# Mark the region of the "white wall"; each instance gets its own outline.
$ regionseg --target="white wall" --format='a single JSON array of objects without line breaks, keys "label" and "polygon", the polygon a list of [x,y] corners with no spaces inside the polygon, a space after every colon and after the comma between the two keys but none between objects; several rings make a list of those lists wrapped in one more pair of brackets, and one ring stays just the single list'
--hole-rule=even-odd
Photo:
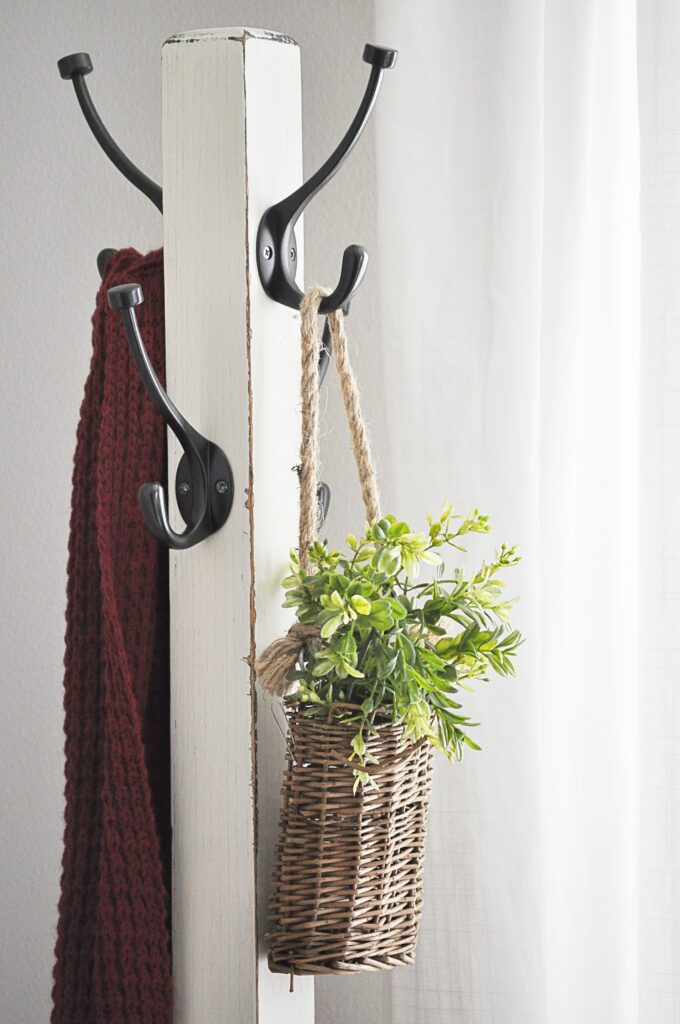
[{"label": "white wall", "polygon": [[[311,171],[329,153],[353,114],[368,73],[360,58],[364,42],[373,40],[373,3],[354,0],[331,6],[311,0],[256,2],[150,0],[146,3],[71,0],[67,3],[29,1],[5,6],[3,17],[4,58],[0,70],[3,123],[0,157],[2,178],[2,323],[0,417],[2,448],[3,582],[1,600],[3,686],[0,734],[0,1020],[5,1024],[37,1024],[48,1019],[61,853],[63,799],[62,670],[67,546],[72,457],[79,406],[90,355],[90,321],[98,280],[95,258],[99,248],[132,245],[144,251],[161,244],[161,215],[110,166],[87,129],[69,83],[59,80],[56,59],[81,49],[91,53],[95,69],[88,82],[107,126],[136,163],[154,178],[160,179],[160,46],[168,35],[188,28],[244,24],[284,31],[297,39],[302,52],[306,171]],[[307,279],[334,286],[344,245],[361,241],[373,257],[368,279],[353,311],[351,324],[369,415],[379,425],[384,397],[369,381],[378,379],[377,269],[380,263],[375,230],[373,136],[371,128],[347,167],[311,206],[305,225]],[[326,480],[334,487],[329,533],[359,507],[334,390],[330,392],[325,443]],[[336,456],[345,462],[349,483],[345,489]],[[384,445],[377,431],[374,444],[379,458]],[[322,985],[319,1020],[326,1015]]]}]

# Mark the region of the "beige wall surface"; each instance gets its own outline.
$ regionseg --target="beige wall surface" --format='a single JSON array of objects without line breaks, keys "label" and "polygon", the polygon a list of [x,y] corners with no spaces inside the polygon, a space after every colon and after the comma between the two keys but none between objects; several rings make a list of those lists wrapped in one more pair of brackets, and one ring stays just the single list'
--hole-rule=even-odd
[{"label": "beige wall surface", "polygon": [[[151,176],[160,180],[160,47],[166,36],[191,28],[245,24],[289,33],[301,45],[305,170],[309,174],[330,152],[352,117],[365,83],[368,68],[360,62],[363,43],[373,40],[373,2],[324,4],[311,0],[256,2],[153,0],[145,4],[74,0],[65,3],[30,1],[6,6],[3,15],[5,54],[0,71],[3,122],[1,151],[2,341],[0,347],[0,429],[2,436],[3,583],[1,601],[3,684],[0,741],[0,1020],[5,1024],[35,1024],[48,1020],[60,866],[63,808],[62,669],[67,546],[72,458],[78,413],[90,355],[90,322],[98,280],[95,258],[99,248],[132,245],[143,251],[161,245],[161,215],[110,166],[86,127],[70,86],[59,78],[55,62],[65,54],[86,49],[95,63],[88,83],[106,125],[132,159]],[[347,167],[311,205],[305,227],[307,281],[335,285],[345,244],[364,243],[372,256],[369,277],[352,312],[351,333],[357,341],[356,361],[373,421],[381,419],[377,300],[379,253],[375,219],[373,130],[371,126]],[[324,476],[333,486],[333,504],[328,526],[331,537],[358,501],[334,387],[329,388],[325,411]],[[352,995],[347,991],[331,1012],[320,985],[317,1020],[350,1020]],[[381,437],[374,441],[380,457]]]}]

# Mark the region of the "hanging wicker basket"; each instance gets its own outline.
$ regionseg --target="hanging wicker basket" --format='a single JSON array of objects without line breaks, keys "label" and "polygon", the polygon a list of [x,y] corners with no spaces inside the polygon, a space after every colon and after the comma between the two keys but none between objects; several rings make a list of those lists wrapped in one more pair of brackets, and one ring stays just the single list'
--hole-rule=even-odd
[{"label": "hanging wicker basket", "polygon": [[269,963],[271,971],[292,974],[346,974],[369,970],[383,970],[413,963],[422,905],[422,874],[427,812],[431,782],[431,744],[406,741],[401,726],[377,722],[377,735],[366,736],[367,751],[380,761],[370,770],[378,788],[366,784],[353,793],[355,764],[349,762],[356,725],[340,721],[330,712],[328,718],[308,717],[293,703],[287,702],[290,744],[283,786],[283,802],[274,865],[274,888],[270,906]]},{"label": "hanging wicker basket", "polygon": [[[376,716],[375,731],[365,735],[367,770],[377,785],[361,785],[354,792],[356,760],[350,761],[357,722],[347,720],[356,705],[333,704],[327,713],[317,707],[313,717],[291,698],[285,704],[290,736],[278,840],[274,857],[274,882],[268,935],[270,970],[291,975],[347,974],[370,970],[385,970],[413,963],[422,906],[422,874],[426,819],[431,782],[431,744],[406,740],[402,726]],[[302,437],[300,453],[300,502],[299,553],[301,566],[309,569],[309,550],[316,538],[318,523],[318,382],[319,344],[317,314],[324,290],[312,287],[301,304],[302,387]],[[378,487],[356,381],[350,365],[342,312],[329,313],[327,321],[368,522],[380,519]],[[255,664],[260,682],[271,694],[282,695],[289,689],[287,670],[293,668],[299,648],[314,638],[308,627],[296,622],[287,635],[271,644]]]}]

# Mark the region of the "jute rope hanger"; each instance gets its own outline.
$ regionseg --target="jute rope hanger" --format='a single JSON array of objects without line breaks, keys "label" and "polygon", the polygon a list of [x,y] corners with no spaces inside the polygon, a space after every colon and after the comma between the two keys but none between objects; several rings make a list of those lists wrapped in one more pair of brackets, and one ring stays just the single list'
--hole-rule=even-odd
[{"label": "jute rope hanger", "polygon": [[[318,486],[320,446],[319,441],[319,305],[328,292],[319,286],[312,286],[301,301],[301,399],[302,411],[300,465],[299,559],[304,572],[310,573],[312,569],[309,557],[309,547],[316,541],[320,516],[317,496]],[[358,385],[350,361],[343,313],[338,309],[327,316],[332,342],[332,349],[367,519],[370,523],[380,518],[380,499],[367,426],[362,411]],[[255,667],[260,684],[268,691],[283,697],[290,688],[286,676],[294,666],[301,647],[319,636],[318,627],[296,622],[285,636],[273,642],[256,660]]]},{"label": "jute rope hanger", "polygon": [[[308,549],[317,537],[319,514],[317,496],[319,456],[319,380],[318,365],[319,345],[318,308],[328,291],[318,286],[313,286],[307,291],[300,306],[302,375],[301,379],[302,431],[300,454],[300,510],[299,551],[301,563],[305,571],[309,571]],[[339,310],[329,313],[327,319],[331,335],[334,358],[367,518],[369,522],[380,518],[380,502],[377,481],[366,424],[362,411],[358,386],[350,361],[343,312]]]}]

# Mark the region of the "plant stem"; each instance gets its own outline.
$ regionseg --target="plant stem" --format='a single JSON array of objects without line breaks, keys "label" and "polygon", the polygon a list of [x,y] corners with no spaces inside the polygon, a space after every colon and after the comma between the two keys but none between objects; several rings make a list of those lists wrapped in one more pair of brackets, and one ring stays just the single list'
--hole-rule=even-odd
[{"label": "plant stem", "polygon": [[[373,627],[359,649],[357,661],[357,669],[361,672],[370,645],[377,634],[377,630]],[[348,687],[347,698],[348,703],[351,703],[351,699],[355,685],[354,677]]]}]

